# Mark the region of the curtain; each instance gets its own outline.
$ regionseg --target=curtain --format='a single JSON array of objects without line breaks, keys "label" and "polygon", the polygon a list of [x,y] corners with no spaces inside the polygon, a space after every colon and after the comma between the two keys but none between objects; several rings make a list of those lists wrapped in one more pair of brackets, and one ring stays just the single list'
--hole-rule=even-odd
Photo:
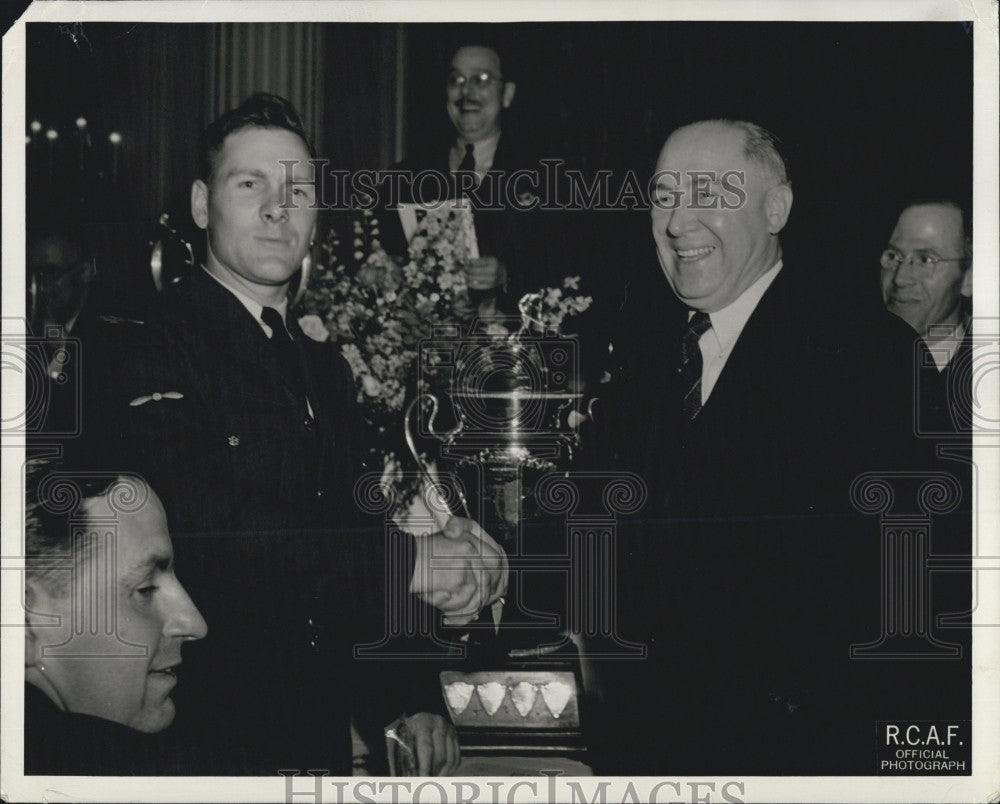
[{"label": "curtain", "polygon": [[278,24],[222,23],[214,25],[208,64],[208,84],[206,120],[214,120],[224,112],[237,106],[254,92],[261,91],[279,95],[289,100],[299,112],[306,132],[312,142],[319,143],[324,110],[324,96],[322,76],[324,61],[324,39],[321,25],[303,22]]}]

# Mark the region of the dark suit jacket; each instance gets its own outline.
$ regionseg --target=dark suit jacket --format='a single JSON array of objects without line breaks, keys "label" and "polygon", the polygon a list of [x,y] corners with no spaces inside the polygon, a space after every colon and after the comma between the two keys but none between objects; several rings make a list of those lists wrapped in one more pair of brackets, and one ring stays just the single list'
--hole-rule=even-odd
[{"label": "dark suit jacket", "polygon": [[124,776],[128,775],[153,776],[177,773],[160,734],[146,734],[98,717],[60,711],[41,690],[31,684],[25,684],[24,703],[24,775]]},{"label": "dark suit jacket", "polygon": [[914,334],[914,361],[919,381],[919,391],[916,424],[918,431],[927,436],[967,439],[971,437],[973,346],[971,326],[969,326],[958,348],[943,371],[939,371],[924,339]]},{"label": "dark suit jacket", "polygon": [[[212,773],[273,773],[279,768],[330,768],[333,773],[350,773],[349,721],[352,704],[394,707],[399,684],[368,695],[359,684],[382,684],[379,668],[353,659],[352,645],[381,638],[389,585],[403,596],[412,566],[410,538],[393,543],[401,564],[390,581],[386,538],[375,520],[362,514],[353,496],[354,483],[365,467],[364,431],[348,366],[330,343],[317,343],[302,335],[292,314],[287,322],[301,353],[314,419],[287,379],[263,330],[236,298],[203,271],[197,271],[171,293],[142,326],[111,334],[102,349],[112,364],[102,383],[111,420],[109,436],[121,465],[142,473],[162,498],[174,542],[178,574],[209,624],[209,637],[186,648],[184,674],[175,696],[179,714],[172,733],[191,744],[190,763]],[[400,713],[385,711],[384,724]]]},{"label": "dark suit jacket", "polygon": [[682,420],[675,358],[688,313],[678,303],[667,309],[661,325],[640,317],[644,338],[634,339],[599,419],[605,441],[598,455],[604,465],[639,472],[649,487],[649,501],[638,517],[620,524],[618,546],[619,636],[648,645],[647,660],[604,664],[605,720],[599,720],[597,763],[604,773],[873,773],[875,715],[916,709],[893,710],[892,688],[907,687],[899,674],[887,674],[884,663],[850,662],[849,646],[878,636],[880,561],[878,520],[858,514],[850,504],[850,481],[862,471],[911,467],[913,459],[897,422],[908,390],[880,354],[901,332],[888,321],[842,326],[820,298],[812,297],[788,260],[737,341],[707,402],[693,423]]}]

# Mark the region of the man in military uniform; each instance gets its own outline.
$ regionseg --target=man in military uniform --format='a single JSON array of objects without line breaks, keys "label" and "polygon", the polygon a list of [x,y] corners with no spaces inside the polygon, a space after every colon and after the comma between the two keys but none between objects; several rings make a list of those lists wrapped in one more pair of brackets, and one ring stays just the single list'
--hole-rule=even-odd
[{"label": "man in military uniform", "polygon": [[[376,643],[384,636],[387,601],[417,593],[449,615],[468,615],[502,595],[501,550],[470,521],[452,520],[445,532],[426,537],[387,536],[359,511],[354,485],[366,467],[363,428],[348,367],[332,345],[306,339],[289,309],[288,289],[309,249],[316,219],[313,154],[294,108],[282,98],[258,94],[211,124],[203,136],[203,175],[191,186],[193,219],[207,234],[207,264],[173,287],[139,330],[124,337],[106,386],[115,389],[107,403],[117,429],[110,437],[160,492],[191,594],[212,626],[208,644],[186,661],[187,695],[176,727],[186,772],[271,774],[286,768],[325,768],[336,774],[350,774],[349,722],[356,702],[366,709],[382,704],[385,724],[405,705],[409,713],[443,705],[431,678],[421,699],[404,701],[400,692],[418,689],[412,667],[355,658],[355,645]],[[453,771],[459,758],[454,730],[440,715],[412,717],[422,772]],[[444,567],[431,567],[429,554],[451,561]]]}]

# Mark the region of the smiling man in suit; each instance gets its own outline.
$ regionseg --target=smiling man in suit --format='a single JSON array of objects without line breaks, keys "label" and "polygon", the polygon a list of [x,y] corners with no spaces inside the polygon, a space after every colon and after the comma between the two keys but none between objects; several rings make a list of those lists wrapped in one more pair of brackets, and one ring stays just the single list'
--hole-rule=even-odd
[{"label": "smiling man in suit", "polygon": [[[417,593],[448,614],[477,610],[502,594],[498,548],[470,522],[454,519],[443,534],[386,537],[382,527],[363,515],[354,496],[355,483],[367,467],[364,432],[350,370],[333,345],[307,339],[289,311],[288,291],[309,249],[316,221],[313,153],[294,108],[283,98],[259,93],[211,124],[203,136],[203,175],[191,185],[191,215],[207,236],[207,264],[170,288],[133,340],[124,337],[110,408],[118,412],[119,446],[159,489],[175,535],[178,562],[188,570],[190,588],[213,623],[213,640],[191,664],[188,713],[178,721],[177,739],[189,741],[189,773],[271,775],[283,768],[324,768],[339,776],[351,773],[349,725],[352,714],[375,714],[383,725],[400,713],[444,708],[432,679],[423,698],[403,698],[419,686],[399,662],[359,661],[353,647],[378,642],[385,634],[388,601]],[[440,715],[424,714],[411,718],[423,772],[452,771],[458,763],[455,731]],[[431,572],[430,555],[452,559],[446,571]]]},{"label": "smiling man in suit", "polygon": [[882,296],[887,310],[908,323],[923,341],[917,345],[917,363],[920,373],[920,404],[918,425],[923,431],[937,433],[970,432],[972,420],[972,349],[971,310],[973,279],[970,217],[957,202],[949,200],[912,203],[903,210],[880,258]]},{"label": "smiling man in suit", "polygon": [[[569,264],[550,240],[555,237],[549,225],[544,231],[537,207],[545,203],[542,164],[527,142],[503,124],[514,104],[517,86],[513,79],[514,65],[496,46],[471,38],[453,51],[442,80],[446,112],[455,136],[449,141],[436,141],[417,149],[389,171],[401,177],[394,193],[382,187],[382,202],[424,205],[435,210],[444,198],[465,197],[471,203],[480,257],[470,261],[466,269],[470,296],[482,313],[517,313],[516,303],[524,293],[550,283],[562,265]],[[388,209],[382,241],[388,252],[405,256],[407,245],[399,216]]]},{"label": "smiling man in suit", "polygon": [[757,124],[716,119],[682,127],[668,137],[657,162],[650,221],[659,265],[669,287],[653,318],[636,311],[630,318],[644,329],[631,350],[615,350],[620,363],[599,419],[605,465],[637,472],[650,488],[648,506],[619,528],[617,621],[621,638],[647,645],[645,660],[601,663],[604,720],[597,730],[597,771],[616,774],[787,773],[872,773],[876,714],[890,710],[929,718],[931,706],[891,698],[892,687],[909,689],[904,675],[921,663],[896,664],[887,680],[886,663],[851,661],[850,646],[878,635],[880,560],[877,522],[851,509],[851,480],[866,470],[906,468],[910,459],[897,426],[909,389],[881,354],[896,342],[890,321],[840,318],[827,284],[798,261],[787,261],[779,238],[792,210],[793,192],[778,139]]}]

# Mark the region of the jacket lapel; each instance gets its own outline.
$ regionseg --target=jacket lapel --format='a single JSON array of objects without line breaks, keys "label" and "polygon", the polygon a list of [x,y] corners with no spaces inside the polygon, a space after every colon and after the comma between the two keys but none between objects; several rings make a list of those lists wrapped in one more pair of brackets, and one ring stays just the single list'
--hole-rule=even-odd
[{"label": "jacket lapel", "polygon": [[181,289],[187,296],[182,307],[191,316],[183,327],[195,341],[191,350],[202,365],[199,375],[222,372],[229,376],[203,385],[199,392],[205,395],[211,408],[227,419],[238,413],[245,403],[244,393],[249,382],[267,388],[284,390],[288,385],[271,344],[260,324],[235,296],[203,271],[196,271],[191,282]]}]

